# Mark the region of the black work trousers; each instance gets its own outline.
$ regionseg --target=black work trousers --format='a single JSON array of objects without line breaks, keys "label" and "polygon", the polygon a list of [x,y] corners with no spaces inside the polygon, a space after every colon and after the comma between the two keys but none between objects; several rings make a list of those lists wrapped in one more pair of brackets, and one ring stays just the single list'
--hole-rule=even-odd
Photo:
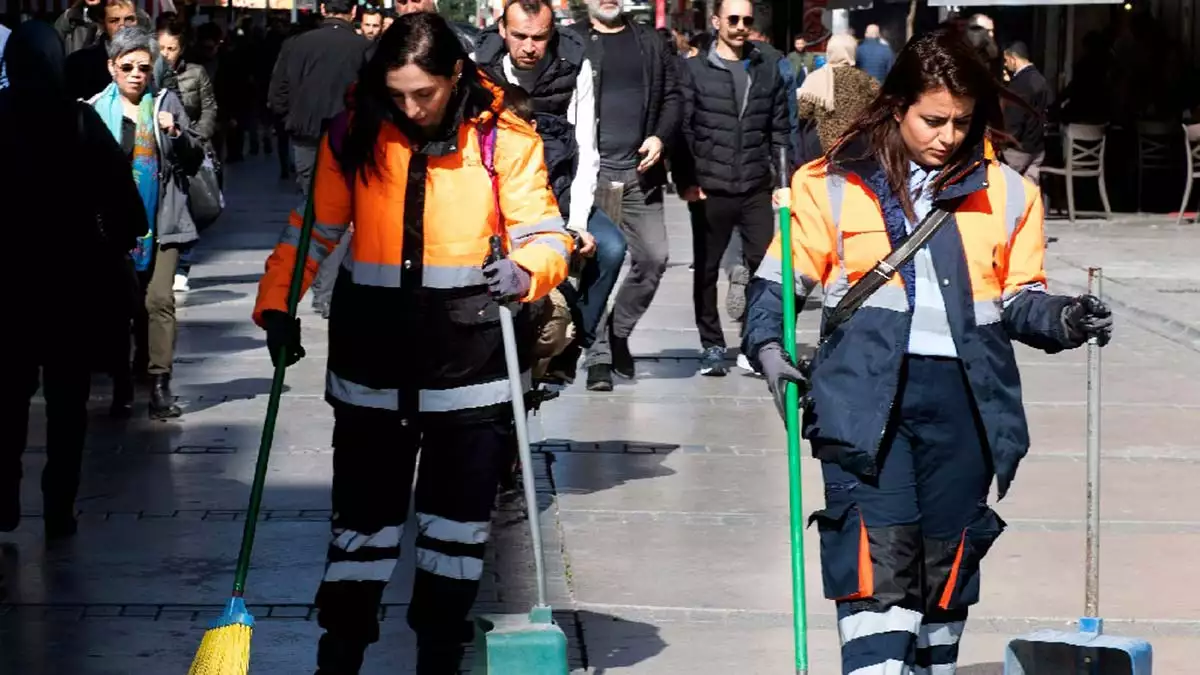
[{"label": "black work trousers", "polygon": [[705,193],[703,221],[694,220],[693,243],[694,268],[693,299],[697,327],[703,349],[726,346],[717,304],[717,283],[720,275],[722,260],[735,228],[741,236],[744,264],[752,275],[760,264],[774,236],[774,220],[770,190],[764,190],[741,194]]},{"label": "black work trousers", "polygon": [[397,565],[419,453],[421,466],[415,482],[416,536],[416,573],[408,618],[421,651],[454,651],[473,637],[466,618],[477,595],[499,478],[510,458],[516,434],[511,420],[422,428],[416,416],[404,417],[401,413],[344,406],[335,408],[332,504],[334,517],[325,573],[316,598],[319,625],[326,631],[318,656],[320,673],[356,674],[364,647],[379,639],[378,612],[382,594]]},{"label": "black work trousers", "polygon": [[62,359],[39,358],[35,355],[14,360],[0,386],[0,408],[3,412],[3,420],[0,424],[0,500],[16,499],[22,474],[22,456],[27,443],[30,402],[41,384],[46,404],[47,430],[45,467],[42,474],[42,489],[45,513],[50,517],[74,515],[74,503],[79,486],[81,465],[88,420],[87,406],[91,379],[90,369],[84,359]]}]

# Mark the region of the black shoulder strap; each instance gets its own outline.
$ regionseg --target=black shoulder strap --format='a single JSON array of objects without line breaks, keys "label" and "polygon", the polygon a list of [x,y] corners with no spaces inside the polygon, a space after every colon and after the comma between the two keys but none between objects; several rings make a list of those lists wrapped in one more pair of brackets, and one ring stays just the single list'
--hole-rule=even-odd
[{"label": "black shoulder strap", "polygon": [[876,263],[872,270],[859,279],[847,292],[825,319],[822,336],[827,337],[848,320],[872,294],[884,285],[900,268],[911,260],[921,248],[927,244],[944,224],[949,221],[951,214],[961,202],[961,198],[949,201],[945,207],[934,207],[911,233],[883,259]]}]

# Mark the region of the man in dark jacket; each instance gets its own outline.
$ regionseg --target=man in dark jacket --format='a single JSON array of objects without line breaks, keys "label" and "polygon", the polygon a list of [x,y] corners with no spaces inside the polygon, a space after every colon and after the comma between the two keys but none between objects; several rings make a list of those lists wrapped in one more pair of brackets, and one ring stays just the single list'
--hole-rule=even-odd
[{"label": "man in dark jacket", "polygon": [[703,352],[701,375],[725,376],[725,341],[716,304],[716,286],[723,256],[735,228],[741,233],[744,266],[753,274],[765,254],[774,233],[771,187],[779,154],[788,150],[790,129],[787,101],[789,95],[778,65],[781,55],[769,56],[747,38],[754,20],[754,6],[750,0],[725,0],[714,8],[713,24],[719,36],[709,52],[684,62],[682,84],[684,111],[682,130],[694,161],[693,167],[680,167],[678,182],[685,187],[681,195],[688,201],[704,200],[708,228],[694,233],[693,253],[695,261],[693,299]]},{"label": "man in dark jacket", "polygon": [[[578,252],[587,259],[581,273],[579,289],[562,287],[564,296],[575,297],[575,322],[577,330],[575,342],[550,364],[547,378],[562,382],[573,381],[580,354],[594,345],[603,315],[625,257],[626,247],[624,236],[608,215],[593,207],[600,162],[596,136],[596,106],[592,65],[586,56],[586,44],[577,32],[556,30],[551,0],[508,0],[496,27],[483,32],[474,56],[478,64],[494,80],[523,88],[530,96],[534,124],[543,141],[545,159],[551,185],[569,229],[578,234],[582,243]],[[610,365],[597,365],[588,371],[588,389],[608,392],[613,387]]]},{"label": "man in dark jacket", "polygon": [[297,35],[284,42],[274,68],[268,95],[272,111],[284,118],[284,125],[292,140],[299,187],[308,196],[322,125],[343,110],[346,92],[357,77],[369,42],[357,34],[352,24],[355,6],[352,0],[330,0],[323,4],[324,21],[319,29]]},{"label": "man in dark jacket", "polygon": [[[324,21],[319,29],[299,34],[285,41],[276,62],[269,90],[269,103],[272,111],[283,119],[285,129],[291,141],[297,181],[306,199],[309,193],[323,125],[343,110],[346,93],[356,79],[371,42],[357,34],[352,24],[355,8],[354,0],[329,0],[323,4]],[[326,316],[336,274],[351,239],[344,236],[337,249],[327,257],[312,286],[314,310]]]},{"label": "man in dark jacket", "polygon": [[1040,178],[1040,169],[1045,160],[1044,123],[1046,112],[1051,102],[1052,95],[1047,82],[1030,60],[1028,47],[1022,42],[1014,42],[1004,50],[1005,67],[1011,75],[1009,90],[1027,103],[1030,109],[1009,103],[1005,104],[1004,111],[1006,131],[1018,141],[1018,147],[1004,149],[1002,153],[1004,161],[1036,184]]},{"label": "man in dark jacket", "polygon": [[635,373],[633,358],[628,345],[628,337],[653,300],[667,266],[668,242],[664,217],[663,188],[668,177],[662,161],[667,143],[675,139],[681,114],[677,77],[677,58],[666,51],[666,44],[653,28],[634,22],[622,13],[621,0],[587,0],[590,21],[570,25],[587,43],[587,58],[592,65],[596,96],[600,161],[599,186],[623,185],[621,228],[626,239],[632,267],[614,301],[607,331],[602,330],[584,362],[588,369],[606,365],[618,376],[631,379]]},{"label": "man in dark jacket", "polygon": [[894,55],[890,47],[882,42],[879,25],[871,24],[866,27],[864,40],[858,45],[855,56],[856,65],[861,69],[880,83],[884,81],[894,62]]}]

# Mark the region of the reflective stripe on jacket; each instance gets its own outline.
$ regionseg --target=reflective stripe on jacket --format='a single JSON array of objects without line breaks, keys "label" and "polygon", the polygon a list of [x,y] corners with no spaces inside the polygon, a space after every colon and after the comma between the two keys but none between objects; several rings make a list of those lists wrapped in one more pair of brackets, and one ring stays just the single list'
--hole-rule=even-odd
[{"label": "reflective stripe on jacket", "polygon": [[[449,417],[455,422],[511,416],[497,304],[487,295],[482,269],[494,230],[506,233],[511,259],[531,274],[531,289],[524,302],[539,299],[565,279],[572,243],[548,186],[541,142],[532,127],[501,107],[501,93],[493,88],[494,102],[489,110],[460,112],[465,120],[452,138],[415,149],[397,127],[385,122],[379,136],[381,178],[346,180],[325,136],[321,143],[314,194],[315,222],[302,285],[306,291],[324,258],[334,249],[352,221],[355,231],[337,280],[331,304],[327,399],[334,404]],[[300,235],[301,213],[294,211],[267,263],[254,313],[256,323],[265,309],[286,310],[287,293]],[[490,177],[482,159],[478,128],[496,120],[495,166],[499,179],[499,215]],[[518,315],[519,344],[524,351],[533,343],[532,327]],[[528,367],[529,354],[522,352],[523,369]]]},{"label": "reflective stripe on jacket", "polygon": [[[1001,496],[1006,491],[1029,444],[1018,369],[1011,343],[1013,339],[1052,353],[1070,346],[1061,323],[1062,309],[1070,299],[1045,292],[1043,208],[1039,190],[1012,169],[980,154],[969,170],[950,180],[934,198],[935,206],[960,197],[962,201],[930,243],[954,343],[980,411],[993,457]],[[875,458],[890,416],[911,325],[911,296],[897,273],[821,345],[813,365],[813,387],[804,422],[804,437],[825,448],[837,448],[829,459],[862,476],[876,473]],[[805,295],[819,284],[823,288],[825,317],[851,287],[893,249],[884,217],[903,229],[904,212],[874,160],[840,166],[832,173],[820,159],[801,168],[793,177],[791,201],[796,293]],[[745,350],[754,359],[763,344],[779,340],[782,332],[782,277],[781,244],[778,232],[750,287]]]}]

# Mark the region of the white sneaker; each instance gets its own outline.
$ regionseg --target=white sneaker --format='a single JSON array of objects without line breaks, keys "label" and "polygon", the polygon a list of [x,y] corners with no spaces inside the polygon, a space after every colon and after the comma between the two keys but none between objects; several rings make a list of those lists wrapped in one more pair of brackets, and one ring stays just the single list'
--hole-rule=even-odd
[{"label": "white sneaker", "polygon": [[747,356],[739,353],[736,359],[736,363],[737,367],[757,375],[761,373],[754,369],[749,361]]},{"label": "white sneaker", "polygon": [[185,275],[175,273],[173,287],[173,291],[180,292],[188,292],[190,289],[188,277]]}]

